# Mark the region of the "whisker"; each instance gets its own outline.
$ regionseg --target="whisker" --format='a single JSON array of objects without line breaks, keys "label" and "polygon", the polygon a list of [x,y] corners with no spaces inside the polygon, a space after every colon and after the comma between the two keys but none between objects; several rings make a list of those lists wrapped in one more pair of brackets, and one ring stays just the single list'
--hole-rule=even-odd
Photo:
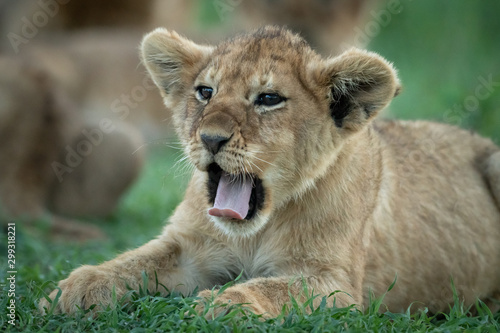
[{"label": "whisker", "polygon": [[253,149],[248,149],[247,147],[247,151],[251,153],[278,153],[285,152],[285,150],[278,150],[272,151],[268,150],[264,151]]},{"label": "whisker", "polygon": [[241,163],[240,163],[243,170],[243,181],[246,181],[246,177],[250,175],[250,173],[245,164],[245,160],[246,161],[242,155],[238,155],[239,159],[240,159]]},{"label": "whisker", "polygon": [[[133,153],[134,154],[141,149],[142,149],[147,146],[154,145],[159,145],[178,150],[182,150],[184,149],[182,143],[177,141],[166,141],[169,139],[163,138],[158,138],[160,139],[155,139],[144,143],[137,148]],[[177,146],[174,145],[179,145]]]},{"label": "whisker", "polygon": [[256,168],[261,172],[263,172],[263,171],[258,165],[251,161],[247,161],[251,167],[252,165]]},{"label": "whisker", "polygon": [[[179,165],[189,159],[189,156],[188,155],[184,155],[183,153],[180,154],[182,157],[177,160],[174,164],[174,168],[175,167],[178,165]],[[185,156],[182,156],[183,155]]]},{"label": "whisker", "polygon": [[277,167],[277,166],[272,163],[269,162],[254,155],[253,157],[256,159],[268,164],[272,166]]}]

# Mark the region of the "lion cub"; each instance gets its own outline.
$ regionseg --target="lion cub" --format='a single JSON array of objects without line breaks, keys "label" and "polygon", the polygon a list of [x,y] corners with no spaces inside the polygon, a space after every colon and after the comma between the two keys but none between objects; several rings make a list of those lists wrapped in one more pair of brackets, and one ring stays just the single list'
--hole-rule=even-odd
[{"label": "lion cub", "polygon": [[[221,43],[217,47],[197,44],[161,27],[144,37],[141,48],[143,61],[173,115],[177,132],[191,161],[196,167],[183,202],[179,205],[162,235],[139,248],[98,266],[82,266],[58,284],[62,291],[57,307],[58,311],[70,313],[95,303],[110,304],[113,285],[119,297],[126,292],[126,285],[137,286],[142,283],[141,271],[146,271],[155,286],[155,273],[160,284],[187,294],[200,287],[202,297],[210,297],[212,288],[233,279],[242,272],[245,281],[227,289],[216,298],[216,302],[246,303],[253,312],[276,316],[290,299],[289,293],[300,299],[303,279],[316,294],[327,295],[338,290],[346,291],[328,299],[339,306],[367,304],[370,291],[380,296],[398,275],[397,283],[384,300],[391,311],[403,311],[415,301],[435,312],[447,310],[452,298],[450,277],[466,304],[497,295],[500,290],[500,149],[489,140],[454,127],[424,122],[378,122],[373,119],[399,91],[397,75],[390,63],[374,53],[353,49],[333,58],[323,59],[312,50],[302,38],[280,27],[266,27]],[[54,300],[58,290],[49,295]]]}]

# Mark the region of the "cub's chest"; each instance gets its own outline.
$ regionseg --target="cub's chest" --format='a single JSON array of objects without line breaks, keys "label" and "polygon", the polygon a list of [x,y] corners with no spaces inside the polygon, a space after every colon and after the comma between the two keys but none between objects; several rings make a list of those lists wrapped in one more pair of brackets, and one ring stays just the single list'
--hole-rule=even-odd
[{"label": "cub's chest", "polygon": [[280,268],[285,264],[283,258],[277,251],[266,246],[257,246],[253,247],[243,245],[236,248],[232,247],[232,252],[234,256],[234,265],[233,269],[236,274],[239,274],[243,272],[242,277],[246,279],[249,279],[257,277],[270,277],[278,275],[282,272]]}]

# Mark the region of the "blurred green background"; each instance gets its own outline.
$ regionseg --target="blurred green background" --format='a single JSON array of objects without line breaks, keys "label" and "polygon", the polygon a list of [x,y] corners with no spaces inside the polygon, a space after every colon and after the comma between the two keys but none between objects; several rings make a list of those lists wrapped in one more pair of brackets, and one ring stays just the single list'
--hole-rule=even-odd
[{"label": "blurred green background", "polygon": [[[402,94],[395,99],[390,109],[390,114],[396,118],[413,119],[425,118],[456,125],[475,130],[500,142],[500,21],[497,17],[500,13],[500,1],[460,1],[426,0],[424,1],[402,1],[402,10],[400,14],[394,15],[391,23],[374,39],[369,48],[381,54],[393,62],[398,69],[404,88]],[[493,87],[484,85],[484,81],[493,81]],[[476,97],[476,89],[479,93]]]}]

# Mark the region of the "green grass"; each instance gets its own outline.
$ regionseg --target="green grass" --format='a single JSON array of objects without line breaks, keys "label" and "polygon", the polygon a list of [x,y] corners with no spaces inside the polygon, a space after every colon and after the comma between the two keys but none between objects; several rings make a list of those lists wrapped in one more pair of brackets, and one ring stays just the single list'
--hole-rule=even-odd
[{"label": "green grass", "polygon": [[[236,308],[225,316],[208,320],[193,311],[194,297],[185,297],[175,294],[164,297],[149,295],[144,291],[133,293],[129,304],[117,300],[115,306],[98,312],[94,319],[82,312],[74,316],[56,315],[41,316],[36,309],[37,301],[55,285],[49,281],[56,282],[66,277],[75,268],[83,264],[96,264],[114,257],[125,250],[139,246],[160,233],[166,219],[181,199],[188,174],[182,167],[173,167],[179,152],[173,149],[157,148],[150,155],[142,176],[126,196],[114,215],[106,219],[89,221],[103,228],[108,236],[107,240],[82,244],[68,243],[47,243],[42,231],[38,234],[27,233],[18,222],[16,250],[17,278],[16,299],[17,303],[16,326],[9,325],[4,314],[8,300],[4,286],[0,298],[0,332],[32,331],[51,332],[105,331],[118,332],[171,331],[207,332],[250,331],[324,332],[331,331],[378,332],[400,331],[411,332],[500,332],[500,313],[493,314],[480,302],[473,306],[474,316],[456,300],[449,313],[431,317],[424,310],[414,314],[385,312],[382,300],[375,300],[363,311],[353,308],[332,308],[323,303],[317,308],[311,308],[310,301],[303,304],[293,303],[289,310],[276,318],[268,319],[246,313]],[[400,14],[393,16],[391,22],[368,46],[392,61],[399,70],[404,89],[390,107],[390,115],[399,118],[411,119],[424,118],[447,122],[446,112],[456,104],[460,105],[474,92],[478,84],[478,77],[492,75],[494,82],[500,82],[500,45],[498,41],[500,2],[492,0],[477,1],[401,0],[403,8]],[[460,126],[473,129],[500,142],[500,85],[480,104],[476,111],[457,113]],[[0,234],[0,282],[6,280],[6,234]],[[214,24],[218,21],[212,18],[204,24]]]}]

